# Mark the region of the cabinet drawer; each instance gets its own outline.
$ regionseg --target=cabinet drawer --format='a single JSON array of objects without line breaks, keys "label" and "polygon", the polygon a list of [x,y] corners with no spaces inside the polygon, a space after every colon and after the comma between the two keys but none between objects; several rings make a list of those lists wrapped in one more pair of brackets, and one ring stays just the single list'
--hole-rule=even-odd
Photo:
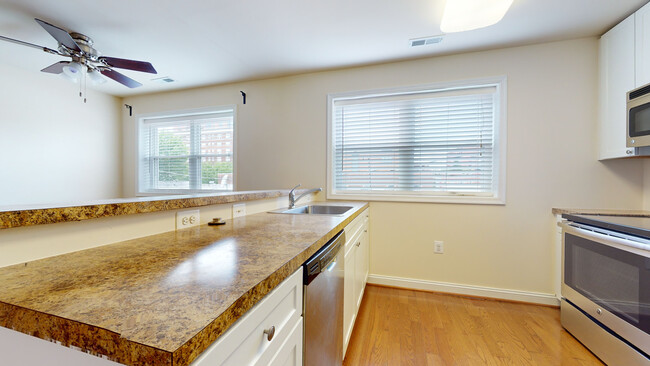
[{"label": "cabinet drawer", "polygon": [[[193,362],[192,366],[224,366],[263,365],[265,360],[273,357],[293,332],[296,324],[300,321],[302,313],[302,284],[303,280],[301,267],[243,316],[223,335]],[[276,330],[270,342],[264,332],[272,327]]]},{"label": "cabinet drawer", "polygon": [[356,244],[360,235],[361,231],[367,226],[368,208],[360,214],[350,223],[344,228],[345,233],[346,237],[345,252],[349,250],[352,244]]}]

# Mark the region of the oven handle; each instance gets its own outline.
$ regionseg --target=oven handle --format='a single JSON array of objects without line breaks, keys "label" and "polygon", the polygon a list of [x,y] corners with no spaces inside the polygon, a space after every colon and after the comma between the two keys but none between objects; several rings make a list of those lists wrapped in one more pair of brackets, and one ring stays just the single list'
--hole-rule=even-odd
[{"label": "oven handle", "polygon": [[650,258],[650,244],[646,244],[609,235],[584,229],[574,226],[569,222],[562,222],[560,225],[565,233],[569,233],[590,240],[619,249],[646,257],[646,258]]}]

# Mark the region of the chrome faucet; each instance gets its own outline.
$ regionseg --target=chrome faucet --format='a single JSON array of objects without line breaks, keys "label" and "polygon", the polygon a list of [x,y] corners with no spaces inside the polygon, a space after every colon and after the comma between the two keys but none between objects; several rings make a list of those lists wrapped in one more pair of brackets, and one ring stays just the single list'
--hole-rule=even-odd
[{"label": "chrome faucet", "polygon": [[322,191],[322,188],[319,188],[311,189],[305,192],[296,198],[294,193],[295,189],[301,186],[301,184],[299,184],[292,188],[289,194],[289,207],[287,208],[291,209],[294,208],[297,201],[304,196],[308,194],[309,194]]}]

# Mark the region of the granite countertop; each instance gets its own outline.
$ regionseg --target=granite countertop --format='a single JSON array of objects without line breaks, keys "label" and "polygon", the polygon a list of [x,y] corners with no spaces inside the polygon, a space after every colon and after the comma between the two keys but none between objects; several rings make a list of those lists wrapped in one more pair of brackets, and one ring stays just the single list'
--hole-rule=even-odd
[{"label": "granite countertop", "polygon": [[[244,191],[217,193],[186,195],[126,198],[116,199],[96,200],[89,202],[65,203],[65,204],[0,206],[0,229],[56,223],[71,221],[79,221],[104,217],[155,212],[245,201],[273,198],[288,195],[290,190],[265,190],[263,191]],[[308,191],[305,189],[297,189],[295,193],[299,194]]]},{"label": "granite countertop", "polygon": [[584,214],[595,215],[618,216],[647,217],[650,217],[650,211],[640,210],[630,210],[608,209],[577,209],[557,208],[553,208],[552,211],[553,215],[572,214]]},{"label": "granite countertop", "polygon": [[263,213],[228,220],[224,226],[201,226],[136,239],[12,266],[0,268],[0,325],[47,340],[55,341],[128,365],[188,365],[242,315],[293,272],[364,209],[368,203],[344,203],[355,208],[343,216],[305,215],[290,215]]}]

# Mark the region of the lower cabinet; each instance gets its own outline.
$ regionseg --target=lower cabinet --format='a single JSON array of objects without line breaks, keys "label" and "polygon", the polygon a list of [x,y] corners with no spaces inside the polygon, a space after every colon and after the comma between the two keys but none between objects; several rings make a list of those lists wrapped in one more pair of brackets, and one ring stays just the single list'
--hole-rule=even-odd
[{"label": "lower cabinet", "polygon": [[344,300],[343,353],[345,358],[346,350],[352,333],[367,281],[369,269],[369,236],[368,232],[369,218],[369,211],[367,208],[344,229],[346,233],[344,276]]},{"label": "lower cabinet", "polygon": [[192,366],[239,366],[243,365],[274,366],[302,366],[303,334],[302,307],[303,295],[303,285],[302,266],[297,271],[284,281],[242,317],[224,334],[192,363]]}]

